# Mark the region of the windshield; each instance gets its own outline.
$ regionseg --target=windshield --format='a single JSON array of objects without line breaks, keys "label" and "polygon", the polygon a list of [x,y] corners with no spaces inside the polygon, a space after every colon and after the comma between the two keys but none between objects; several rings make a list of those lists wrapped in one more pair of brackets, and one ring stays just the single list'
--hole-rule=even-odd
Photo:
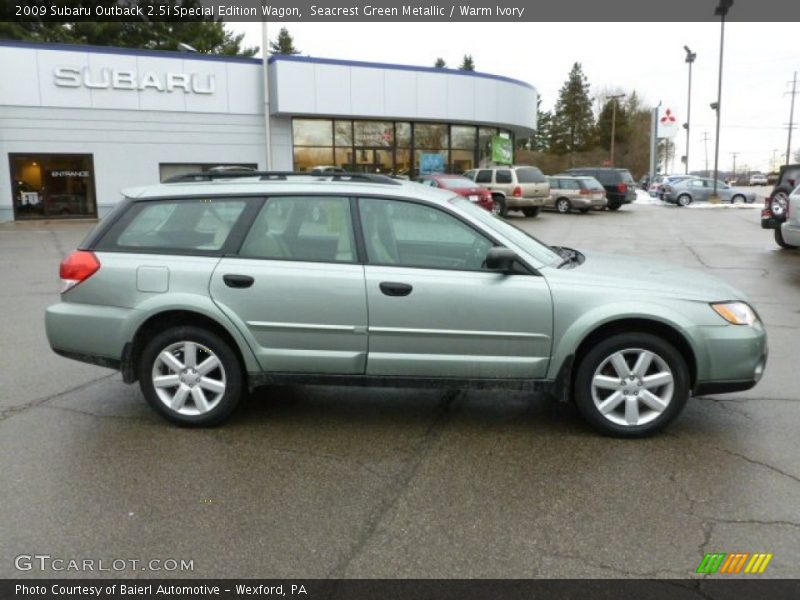
[{"label": "windshield", "polygon": [[456,197],[451,200],[459,209],[473,217],[484,225],[507,238],[527,252],[542,264],[553,266],[560,264],[564,258],[549,247],[526,232],[522,230],[462,197]]},{"label": "windshield", "polygon": [[439,182],[444,188],[456,190],[459,189],[468,189],[477,188],[476,184],[472,181],[466,178],[457,177],[447,177],[445,178],[440,178]]}]

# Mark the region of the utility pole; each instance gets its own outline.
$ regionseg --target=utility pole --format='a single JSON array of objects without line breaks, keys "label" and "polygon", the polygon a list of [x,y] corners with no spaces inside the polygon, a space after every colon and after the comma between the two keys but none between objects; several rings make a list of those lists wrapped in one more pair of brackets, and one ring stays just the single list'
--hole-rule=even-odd
[{"label": "utility pole", "polygon": [[[264,123],[265,157],[265,167],[267,171],[272,170],[271,125],[269,85],[269,40],[267,22],[262,20],[261,26],[262,48],[262,62]],[[262,0],[262,5],[264,4],[264,0]]]},{"label": "utility pole", "polygon": [[721,113],[721,98],[723,67],[724,45],[725,18],[733,4],[734,0],[719,0],[719,3],[715,9],[715,15],[720,16],[721,20],[720,48],[719,57],[718,88],[717,101],[711,105],[716,112],[716,133],[715,148],[714,171],[712,202],[719,202],[717,186],[718,176],[719,144]]},{"label": "utility pole", "polygon": [[612,101],[612,126],[611,130],[610,151],[610,166],[613,167],[614,165],[615,134],[616,111],[618,99],[623,98],[626,94],[619,94],[606,97]]},{"label": "utility pole", "polygon": [[734,182],[736,179],[736,157],[741,153],[739,152],[731,152],[730,154],[732,155],[733,159],[733,176]]},{"label": "utility pole", "polygon": [[788,135],[786,156],[786,160],[785,164],[789,165],[791,157],[791,149],[792,131],[794,127],[793,119],[794,117],[794,111],[795,97],[799,92],[797,90],[797,72],[795,70],[792,85],[790,111],[790,116],[788,128]]},{"label": "utility pole", "polygon": [[684,127],[686,130],[686,140],[685,163],[685,174],[689,174],[689,159],[690,137],[690,126],[691,104],[692,69],[692,65],[696,58],[696,53],[692,52],[689,47],[685,45],[684,48],[686,52],[685,62],[689,64],[688,81],[687,117]]},{"label": "utility pole", "polygon": [[710,139],[708,131],[704,131],[702,141],[704,142],[705,150],[705,171],[707,177],[709,173],[708,143]]},{"label": "utility pole", "polygon": [[773,153],[770,171],[773,172],[777,171],[777,160],[776,155],[779,150],[777,149],[773,149]]}]

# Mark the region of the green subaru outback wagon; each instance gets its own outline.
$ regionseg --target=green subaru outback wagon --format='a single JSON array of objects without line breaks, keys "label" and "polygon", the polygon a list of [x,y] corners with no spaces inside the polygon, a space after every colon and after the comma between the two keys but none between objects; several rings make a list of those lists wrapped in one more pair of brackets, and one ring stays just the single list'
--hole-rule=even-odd
[{"label": "green subaru outback wagon", "polygon": [[407,387],[437,386],[482,389],[492,387],[546,392],[575,404],[586,420],[603,433],[628,437],[650,434],[678,416],[690,395],[733,392],[753,387],[763,375],[768,350],[764,325],[741,293],[718,279],[693,271],[634,259],[547,245],[454,193],[378,176],[242,172],[189,175],[170,183],[125,191],[123,200],[61,265],[62,300],[46,310],[46,331],[53,350],[63,356],[119,369],[128,384],[138,380],[145,398],[155,410],[174,423],[198,426],[218,424],[228,418],[247,389],[278,382]]}]

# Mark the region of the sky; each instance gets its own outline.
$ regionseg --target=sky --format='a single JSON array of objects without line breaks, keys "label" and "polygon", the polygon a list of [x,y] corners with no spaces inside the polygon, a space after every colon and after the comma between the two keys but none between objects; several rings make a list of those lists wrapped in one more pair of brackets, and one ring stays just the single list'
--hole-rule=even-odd
[{"label": "sky", "polygon": [[[274,40],[280,27],[286,25],[303,55],[318,57],[430,66],[441,55],[450,67],[457,67],[465,53],[473,56],[477,70],[524,80],[538,89],[544,110],[551,109],[574,61],[581,63],[594,94],[608,93],[617,88],[627,92],[636,90],[646,103],[671,109],[681,124],[686,118],[688,73],[683,46],[687,45],[698,55],[693,67],[690,160],[690,170],[704,169],[706,149],[702,132],[709,132],[708,161],[713,170],[715,115],[709,104],[716,101],[719,58],[720,23],[693,23],[269,23],[269,37]],[[719,170],[731,170],[735,151],[737,172],[747,165],[752,170],[770,170],[774,155],[779,166],[786,151],[793,71],[800,70],[800,48],[797,44],[797,23],[726,23],[719,161]],[[261,46],[261,23],[233,22],[227,27],[245,34],[245,45]],[[674,171],[682,171],[679,158],[684,152],[686,140],[683,130],[675,140],[678,148]],[[800,148],[800,129],[793,130],[792,153]],[[800,98],[795,111],[795,122],[800,121]]]}]

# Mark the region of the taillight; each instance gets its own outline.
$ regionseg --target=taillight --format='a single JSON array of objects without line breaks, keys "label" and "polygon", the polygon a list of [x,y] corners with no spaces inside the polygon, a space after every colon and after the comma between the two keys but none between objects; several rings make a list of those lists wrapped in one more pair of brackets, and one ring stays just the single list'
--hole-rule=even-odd
[{"label": "taillight", "polygon": [[61,292],[62,294],[90,277],[99,270],[101,265],[94,253],[90,251],[77,250],[63,259],[60,265],[60,276],[62,285]]},{"label": "taillight", "polygon": [[618,192],[623,194],[627,192],[627,186],[625,183],[621,183],[617,185]]},{"label": "taillight", "polygon": [[521,197],[522,195],[522,190],[520,186],[516,186],[513,190],[512,195],[515,197]]},{"label": "taillight", "polygon": [[668,193],[673,191],[673,189],[671,186],[667,185],[663,186],[662,187],[662,191]]},{"label": "taillight", "polygon": [[589,189],[581,189],[580,192],[581,195],[588,195],[593,193],[593,190]]}]

